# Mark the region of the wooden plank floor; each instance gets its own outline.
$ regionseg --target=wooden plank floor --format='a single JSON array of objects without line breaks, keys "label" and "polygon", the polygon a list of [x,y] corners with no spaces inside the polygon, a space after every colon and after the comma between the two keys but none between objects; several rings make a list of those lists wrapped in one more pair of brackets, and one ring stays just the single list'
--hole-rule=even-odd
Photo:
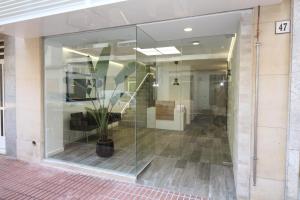
[{"label": "wooden plank floor", "polygon": [[[81,141],[71,144],[65,147],[65,151],[53,156],[53,158],[111,170],[116,170],[122,173],[135,174],[150,160],[152,160],[151,164],[139,175],[138,183],[149,186],[160,187],[179,192],[206,197],[213,199],[236,199],[232,167],[224,165],[224,163],[231,163],[231,159],[228,141],[226,131],[224,125],[216,125],[208,118],[203,118],[199,117],[184,131],[175,131],[152,129],[138,129],[138,137],[137,149],[135,149],[135,140],[134,129],[126,127],[117,127],[112,130],[112,135],[115,145],[115,154],[110,158],[101,158],[96,155],[95,148],[96,138],[92,135],[88,144]],[[140,168],[135,168],[137,163]]]}]

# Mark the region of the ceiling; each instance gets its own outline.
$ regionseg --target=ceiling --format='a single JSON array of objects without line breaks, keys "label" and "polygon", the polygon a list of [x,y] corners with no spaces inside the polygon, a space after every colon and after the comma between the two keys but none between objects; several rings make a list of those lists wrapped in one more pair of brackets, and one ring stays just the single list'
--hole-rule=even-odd
[{"label": "ceiling", "polygon": [[[267,5],[281,2],[281,0],[190,0],[129,0],[111,4],[115,0],[39,0],[5,0],[0,2],[0,26],[0,31],[6,34],[13,35],[20,37],[28,37],[47,36],[68,33],[99,29],[120,26],[146,23],[195,16],[252,8],[258,5]],[[24,6],[22,11],[22,7],[14,6],[10,8],[17,12],[8,14],[3,6],[10,6],[9,2],[23,2],[18,6]],[[29,3],[33,3],[40,4],[39,7],[30,6]],[[210,27],[211,31],[219,27]],[[206,26],[200,28],[206,30],[207,23]],[[167,37],[162,35],[162,39]],[[155,34],[151,34],[155,38]],[[92,6],[99,5],[96,7]]]},{"label": "ceiling", "polygon": [[[185,39],[207,36],[211,36],[228,34],[232,34],[237,32],[239,26],[240,20],[240,12],[229,12],[231,13],[226,13],[211,15],[207,15],[198,17],[194,17],[172,20],[165,21],[152,23],[143,24],[138,26],[144,33],[149,35],[156,41],[180,40]],[[183,30],[188,27],[193,29],[191,30],[193,31],[187,32]]]},{"label": "ceiling", "polygon": [[[232,37],[238,32],[240,17],[240,12],[231,12],[223,14],[210,15],[158,22],[144,24],[137,27],[133,26],[129,26],[98,30],[96,31],[88,31],[72,34],[67,34],[49,37],[46,39],[45,46],[50,45],[61,47],[66,47],[80,52],[86,54],[98,57],[102,51],[103,45],[111,44],[112,50],[110,60],[118,63],[125,64],[131,61],[137,60],[146,64],[152,64],[156,61],[157,65],[166,64],[171,65],[176,61],[181,61],[181,64],[191,66],[191,70],[197,71],[210,70],[223,70],[227,68],[226,62],[232,41]],[[145,49],[149,48],[168,47],[170,46],[176,47],[180,52],[180,54],[163,55],[155,56],[147,56],[134,50],[136,47]],[[70,59],[77,59],[80,63],[80,58],[87,59],[82,55],[70,54]],[[187,32],[183,31],[187,27],[191,27],[193,31]],[[192,45],[196,40],[200,45]],[[206,26],[206,29],[200,28]]]},{"label": "ceiling", "polygon": [[[171,21],[165,21],[162,23],[153,23],[141,26],[136,30],[135,26],[131,26],[94,31],[90,31],[72,34],[68,34],[50,37],[45,40],[45,45],[65,47],[72,49],[94,56],[99,56],[104,45],[108,45],[112,46],[112,60],[124,62],[136,59],[143,62],[152,62],[155,60],[159,62],[172,62],[176,60],[193,60],[216,59],[221,59],[226,60],[230,47],[233,34],[237,33],[239,15],[226,14],[230,16],[220,15],[216,18],[214,17],[213,22],[207,30],[198,29],[209,22],[210,18],[206,16],[197,17]],[[176,47],[181,54],[161,55],[153,57],[144,55],[134,50],[136,47],[144,49],[164,47],[170,46]],[[184,32],[184,23],[193,28],[191,32]],[[196,40],[200,45],[192,45]],[[229,24],[224,28],[221,24]],[[80,57],[80,55],[73,55],[76,57]]]}]

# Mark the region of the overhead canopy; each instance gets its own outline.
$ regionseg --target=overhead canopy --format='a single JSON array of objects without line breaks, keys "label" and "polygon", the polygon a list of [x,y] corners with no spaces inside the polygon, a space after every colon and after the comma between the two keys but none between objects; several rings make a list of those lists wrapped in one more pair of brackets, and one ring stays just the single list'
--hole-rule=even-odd
[{"label": "overhead canopy", "polygon": [[251,8],[261,5],[279,4],[282,0],[191,0],[101,0],[34,0],[4,0],[0,2],[0,31],[7,34],[25,37],[47,36],[52,35],[82,31],[119,26],[144,23],[172,19],[201,15]]}]

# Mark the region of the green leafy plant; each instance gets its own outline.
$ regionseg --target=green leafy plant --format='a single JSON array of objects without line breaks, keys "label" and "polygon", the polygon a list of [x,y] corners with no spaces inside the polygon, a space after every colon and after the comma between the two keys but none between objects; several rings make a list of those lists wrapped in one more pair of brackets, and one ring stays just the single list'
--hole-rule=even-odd
[{"label": "green leafy plant", "polygon": [[[107,84],[109,64],[111,52],[111,47],[109,46],[104,48],[100,54],[98,61],[94,64],[91,57],[88,57],[88,61],[87,63],[89,71],[91,77],[94,81],[93,85],[95,88],[96,96],[96,100],[91,100],[92,108],[86,107],[87,112],[94,118],[97,124],[97,133],[99,136],[99,141],[104,141],[108,140],[108,131],[109,119],[113,108],[116,104],[123,94],[117,90],[119,85],[125,81],[129,75],[135,71],[135,67],[136,63],[131,61],[127,66],[123,66],[119,73],[114,77],[115,87],[111,95],[107,95],[108,91],[106,90]],[[88,88],[87,93],[90,98],[92,90]]]}]

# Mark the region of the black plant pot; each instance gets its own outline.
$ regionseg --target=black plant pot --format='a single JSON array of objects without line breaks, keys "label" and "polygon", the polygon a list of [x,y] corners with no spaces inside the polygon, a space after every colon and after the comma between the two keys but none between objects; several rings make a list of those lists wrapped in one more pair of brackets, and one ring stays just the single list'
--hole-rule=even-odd
[{"label": "black plant pot", "polygon": [[111,157],[113,155],[114,151],[114,144],[113,140],[109,139],[104,141],[99,140],[96,145],[96,152],[98,156],[103,157]]}]

